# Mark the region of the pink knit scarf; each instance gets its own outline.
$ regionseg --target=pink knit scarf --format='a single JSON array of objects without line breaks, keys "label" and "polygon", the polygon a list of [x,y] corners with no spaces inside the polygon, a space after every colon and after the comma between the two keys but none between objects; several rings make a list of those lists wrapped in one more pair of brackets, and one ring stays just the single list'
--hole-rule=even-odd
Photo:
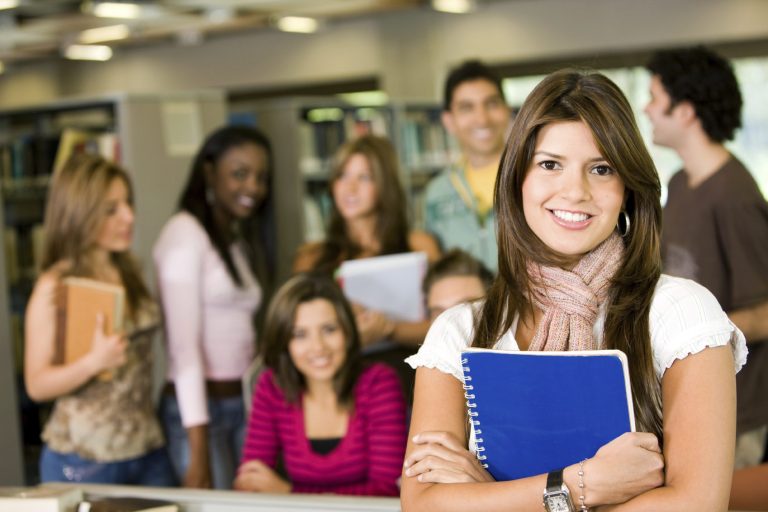
[{"label": "pink knit scarf", "polygon": [[620,236],[614,232],[609,238],[583,257],[572,270],[532,263],[528,264],[528,274],[531,281],[532,303],[538,308],[542,310],[544,314],[540,321],[528,350],[536,351],[541,350],[563,351],[568,350],[588,350],[597,348],[593,335],[593,329],[600,306],[604,301],[607,295],[611,279],[623,261],[624,245]]}]

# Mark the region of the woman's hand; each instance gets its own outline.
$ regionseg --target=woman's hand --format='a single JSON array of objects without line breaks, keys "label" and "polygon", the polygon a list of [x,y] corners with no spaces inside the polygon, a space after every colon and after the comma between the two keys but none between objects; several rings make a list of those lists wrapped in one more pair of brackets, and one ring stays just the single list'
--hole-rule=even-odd
[{"label": "woman's hand", "polygon": [[243,464],[239,467],[237,475],[234,482],[234,488],[238,490],[255,492],[278,493],[291,493],[291,484],[283,479],[271,468],[259,460],[252,460]]},{"label": "woman's hand", "polygon": [[126,361],[126,351],[128,346],[128,342],[124,335],[120,334],[108,335],[104,334],[104,314],[99,314],[96,319],[96,323],[92,339],[91,349],[88,355],[90,359],[95,373],[99,373],[105,370],[110,370],[123,365]]},{"label": "woman's hand", "polygon": [[359,305],[355,305],[354,308],[356,324],[360,335],[361,345],[366,346],[391,336],[395,328],[395,323],[382,313],[367,309]]},{"label": "woman's hand", "polygon": [[[640,494],[664,484],[664,460],[656,436],[651,433],[626,433],[600,448],[594,457],[584,462],[584,478],[586,503],[607,505],[622,503]],[[571,489],[578,489],[576,481],[569,482]]]},{"label": "woman's hand", "polygon": [[415,477],[419,482],[428,483],[449,483],[490,482],[494,481],[492,477],[482,466],[475,455],[470,452],[457,438],[448,432],[429,431],[417,434],[413,439],[415,446],[404,462],[405,477]]},{"label": "woman's hand", "polygon": [[190,463],[184,476],[183,487],[197,489],[208,489],[212,488],[210,469],[207,463],[203,464],[190,461]]},{"label": "woman's hand", "polygon": [[208,424],[203,424],[185,428],[189,447],[189,459],[186,471],[182,482],[184,487],[189,488],[201,488],[206,489],[212,487],[212,480],[209,459],[208,436]]}]

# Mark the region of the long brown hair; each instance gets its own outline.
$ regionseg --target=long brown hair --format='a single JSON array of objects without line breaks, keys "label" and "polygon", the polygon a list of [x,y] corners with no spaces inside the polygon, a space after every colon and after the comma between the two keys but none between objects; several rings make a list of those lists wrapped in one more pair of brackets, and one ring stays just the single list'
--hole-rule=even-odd
[{"label": "long brown hair", "polygon": [[[388,139],[373,135],[365,135],[342,145],[336,153],[329,185],[331,189],[342,174],[351,157],[358,154],[364,156],[368,162],[377,191],[376,218],[376,237],[381,243],[380,255],[408,252],[408,226],[405,195],[399,176],[399,167],[395,150]],[[345,220],[341,215],[334,201],[332,201],[331,211],[326,240],[316,266],[317,271],[332,272],[343,260],[356,258],[363,251],[349,236]]]},{"label": "long brown hair", "polygon": [[353,390],[361,369],[360,341],[351,307],[337,284],[328,275],[315,273],[305,273],[295,275],[283,284],[273,297],[268,308],[259,349],[265,365],[273,370],[278,384],[288,401],[296,403],[301,392],[306,390],[306,381],[293,362],[288,349],[293,335],[296,312],[301,304],[317,299],[324,299],[332,304],[345,339],[345,361],[335,376],[333,382],[335,391],[340,404],[350,405],[353,398]]},{"label": "long brown hair", "polygon": [[[84,154],[74,154],[55,175],[50,188],[44,220],[45,239],[41,266],[44,271],[62,262],[68,262],[65,276],[95,277],[88,255],[95,246],[97,237],[106,218],[106,198],[110,185],[117,179],[122,180],[128,190],[129,200],[133,205],[133,194],[130,178],[123,169],[102,157]],[[110,259],[118,271],[125,290],[130,313],[135,315],[144,300],[150,296],[140,272],[130,252],[111,252]]]},{"label": "long brown hair", "polygon": [[532,313],[533,307],[528,299],[531,285],[526,269],[528,261],[561,266],[570,262],[563,256],[556,253],[540,240],[527,224],[523,210],[522,185],[534,153],[538,134],[542,127],[555,122],[581,121],[590,129],[600,153],[618,173],[625,185],[625,209],[631,221],[631,230],[624,239],[625,247],[624,261],[613,277],[608,297],[604,332],[605,348],[619,349],[628,355],[635,412],[639,428],[662,438],[660,384],[654,369],[649,323],[649,314],[653,293],[661,272],[660,243],[661,215],[659,177],[636,125],[630,105],[618,87],[605,77],[597,73],[563,70],[549,75],[529,95],[515,119],[505,150],[495,187],[495,211],[498,222],[499,271],[475,324],[474,346],[491,347],[511,326],[517,313]]},{"label": "long brown hair", "polygon": [[196,218],[206,232],[215,250],[224,263],[228,274],[236,285],[243,286],[242,277],[235,266],[230,251],[233,233],[224,233],[214,220],[212,204],[207,200],[206,168],[210,166],[216,169],[228,151],[235,147],[250,145],[263,149],[267,156],[267,195],[256,207],[249,217],[237,222],[236,238],[243,243],[250,265],[262,284],[271,280],[270,270],[273,266],[274,233],[272,231],[272,190],[271,182],[273,157],[271,143],[264,133],[252,126],[223,126],[209,134],[199,149],[193,160],[189,176],[179,201],[179,209],[187,211]]}]

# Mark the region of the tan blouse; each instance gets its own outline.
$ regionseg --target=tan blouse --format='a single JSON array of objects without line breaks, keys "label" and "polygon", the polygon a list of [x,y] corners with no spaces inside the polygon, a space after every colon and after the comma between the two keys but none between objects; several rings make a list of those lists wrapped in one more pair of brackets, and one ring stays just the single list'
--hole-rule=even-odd
[{"label": "tan blouse", "polygon": [[163,437],[152,399],[152,340],[159,323],[158,308],[154,302],[147,302],[139,313],[137,323],[127,322],[129,345],[125,364],[112,372],[112,378],[108,380],[94,378],[77,390],[56,400],[52,413],[42,433],[42,438],[52,450],[63,453],[75,453],[81,457],[100,462],[113,462],[138,457],[163,445]]}]

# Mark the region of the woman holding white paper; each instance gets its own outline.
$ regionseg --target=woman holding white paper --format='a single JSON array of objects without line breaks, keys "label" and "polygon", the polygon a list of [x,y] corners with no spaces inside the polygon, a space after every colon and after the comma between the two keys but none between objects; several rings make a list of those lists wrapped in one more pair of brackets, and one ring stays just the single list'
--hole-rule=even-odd
[{"label": "woman holding white paper", "polygon": [[[495,207],[498,221],[499,273],[484,302],[452,308],[436,320],[418,354],[408,361],[417,369],[414,407],[401,496],[404,510],[541,510],[543,492],[548,510],[718,510],[727,509],[735,440],[735,376],[746,359],[745,340],[708,291],[693,282],[661,275],[659,240],[661,210],[659,179],[636,126],[630,106],[618,88],[602,75],[563,70],[544,79],[527,98],[513,124],[496,184]],[[474,442],[474,432],[468,431],[459,351],[470,345],[501,350],[575,350],[613,348],[627,353],[638,432],[625,434],[602,447],[593,457],[549,474],[496,483],[468,449]],[[558,502],[550,484],[560,477],[564,481]],[[510,390],[507,407],[515,407],[515,390]],[[579,381],[562,383],[563,387],[579,386]]]},{"label": "woman holding white paper", "polygon": [[[343,261],[414,251],[425,252],[429,263],[439,258],[440,250],[435,239],[425,231],[408,229],[405,196],[399,177],[397,156],[391,143],[383,137],[366,135],[345,144],[337,151],[330,179],[330,186],[333,200],[326,240],[318,243],[309,243],[299,249],[294,262],[294,272],[315,271],[333,274]],[[416,345],[422,342],[428,328],[428,322],[395,322],[379,312],[358,307],[356,319],[364,345],[389,337],[397,342],[409,345]]]},{"label": "woman holding white paper", "polygon": [[[130,254],[134,221],[132,188],[128,174],[116,165],[98,156],[76,154],[54,175],[46,208],[42,272],[36,283],[26,311],[24,376],[28,394],[35,401],[56,401],[42,434],[45,443],[40,461],[41,481],[55,481],[168,486],[174,483],[172,469],[163,448],[163,438],[151,398],[152,350],[152,327],[159,326],[159,313]],[[67,277],[79,277],[125,288],[125,332],[105,334],[103,317],[97,319],[89,353],[70,363],[62,365],[56,343],[63,334],[56,331],[64,325],[56,319],[63,311],[59,302],[62,280]],[[110,377],[100,377],[106,370]]]}]

